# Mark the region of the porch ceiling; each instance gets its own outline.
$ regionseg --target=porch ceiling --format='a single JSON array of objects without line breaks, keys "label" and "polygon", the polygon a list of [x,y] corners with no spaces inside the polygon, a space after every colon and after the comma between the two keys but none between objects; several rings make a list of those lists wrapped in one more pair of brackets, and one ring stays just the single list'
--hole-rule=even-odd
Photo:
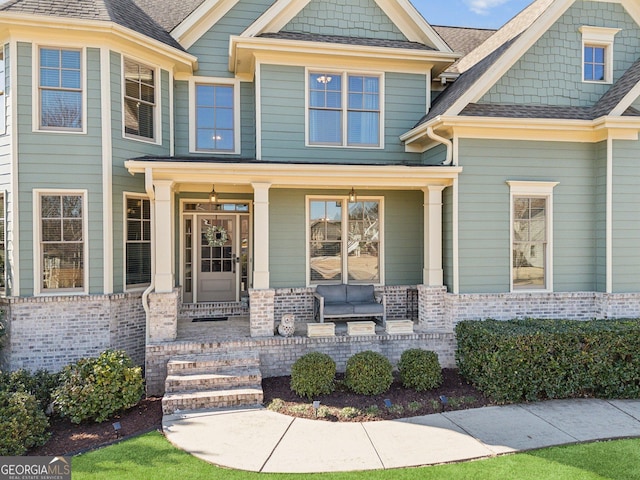
[{"label": "porch ceiling", "polygon": [[223,162],[152,160],[143,159],[126,161],[125,166],[131,174],[143,173],[148,176],[147,181],[169,180],[179,184],[188,183],[193,184],[208,183],[235,185],[267,184],[275,188],[307,188],[348,187],[397,189],[420,189],[427,186],[438,185],[449,186],[462,171],[462,167],[391,165],[358,165],[302,163]]}]

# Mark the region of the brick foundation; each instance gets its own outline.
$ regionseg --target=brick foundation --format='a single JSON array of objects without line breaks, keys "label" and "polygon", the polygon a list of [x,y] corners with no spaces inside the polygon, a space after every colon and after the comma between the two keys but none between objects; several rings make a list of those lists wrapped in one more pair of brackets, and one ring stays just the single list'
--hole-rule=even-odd
[{"label": "brick foundation", "polygon": [[0,353],[0,370],[16,370],[22,368],[31,370],[44,369],[54,372],[81,358],[95,356],[107,348],[125,350],[136,364],[144,365],[146,316],[141,301],[141,293],[127,293],[127,294],[14,298],[0,299],[0,308],[4,313],[4,322],[7,328],[7,335]]}]

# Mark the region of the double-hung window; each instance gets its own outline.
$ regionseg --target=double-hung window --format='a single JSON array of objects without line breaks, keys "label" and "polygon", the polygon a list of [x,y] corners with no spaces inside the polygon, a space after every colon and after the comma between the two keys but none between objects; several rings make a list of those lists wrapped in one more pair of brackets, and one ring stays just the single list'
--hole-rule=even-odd
[{"label": "double-hung window", "polygon": [[552,290],[552,191],[556,183],[552,182],[528,182],[510,181],[511,193],[511,237],[512,243],[511,266],[511,282],[513,291],[524,290]]},{"label": "double-hung window", "polygon": [[82,111],[83,113],[82,70],[81,50],[45,47],[41,47],[39,51],[39,128],[49,130],[81,131],[83,127]]},{"label": "double-hung window", "polygon": [[124,129],[127,136],[153,140],[155,136],[156,92],[156,76],[155,69],[132,60],[124,58]]},{"label": "double-hung window", "polygon": [[126,287],[132,288],[149,284],[151,280],[151,212],[149,199],[137,196],[127,196],[125,200],[126,214]]},{"label": "double-hung window", "polygon": [[311,72],[308,76],[308,144],[320,146],[341,146],[371,148],[378,148],[382,146],[381,134],[382,116],[381,105],[382,79],[381,75],[360,74],[341,72]]},{"label": "double-hung window", "polygon": [[608,28],[587,26],[583,26],[579,29],[582,34],[582,44],[583,50],[582,67],[582,79],[584,82],[613,83],[613,57],[614,37],[621,30],[616,28]]},{"label": "double-hung window", "polygon": [[86,264],[86,209],[85,204],[86,192],[40,192],[37,197],[37,210],[39,214],[39,236],[38,240],[40,269],[39,291],[44,293],[51,292],[84,292],[86,288],[85,270]]},{"label": "double-hung window", "polygon": [[222,84],[195,84],[195,131],[196,151],[202,151],[234,153],[235,149],[234,85]]},{"label": "double-hung window", "polygon": [[307,230],[308,246],[309,284],[333,283],[337,282],[348,283],[381,283],[381,199],[359,199],[351,203],[347,197],[337,197],[335,198],[312,198],[308,200]]}]

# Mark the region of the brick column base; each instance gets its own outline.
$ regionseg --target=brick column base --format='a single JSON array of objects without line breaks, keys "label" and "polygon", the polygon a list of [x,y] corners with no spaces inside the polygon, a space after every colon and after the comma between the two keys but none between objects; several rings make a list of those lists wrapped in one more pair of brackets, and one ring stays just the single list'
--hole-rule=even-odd
[{"label": "brick column base", "polygon": [[251,337],[260,337],[273,336],[275,327],[275,289],[259,289],[261,290],[250,289],[249,294],[250,302],[249,306],[250,314],[250,333]]},{"label": "brick column base", "polygon": [[148,320],[148,343],[153,343],[169,341],[174,341],[177,337],[177,321],[180,299],[180,290],[177,288],[169,293],[150,293],[148,299],[149,305]]},{"label": "brick column base", "polygon": [[418,323],[420,328],[424,330],[453,331],[453,326],[445,307],[445,297],[448,289],[444,286],[434,287],[423,285],[418,285]]}]

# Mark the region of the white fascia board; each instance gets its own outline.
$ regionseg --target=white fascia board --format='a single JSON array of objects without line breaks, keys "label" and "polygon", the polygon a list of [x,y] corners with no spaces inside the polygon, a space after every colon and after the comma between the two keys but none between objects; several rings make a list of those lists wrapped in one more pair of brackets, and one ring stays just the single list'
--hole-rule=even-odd
[{"label": "white fascia board", "polygon": [[251,25],[241,33],[241,37],[254,37],[264,33],[272,33],[277,32],[293,19],[311,0],[277,0],[272,6]]},{"label": "white fascia board", "polygon": [[237,4],[239,0],[206,0],[170,32],[173,38],[175,38],[184,48],[188,49],[233,8]]}]

